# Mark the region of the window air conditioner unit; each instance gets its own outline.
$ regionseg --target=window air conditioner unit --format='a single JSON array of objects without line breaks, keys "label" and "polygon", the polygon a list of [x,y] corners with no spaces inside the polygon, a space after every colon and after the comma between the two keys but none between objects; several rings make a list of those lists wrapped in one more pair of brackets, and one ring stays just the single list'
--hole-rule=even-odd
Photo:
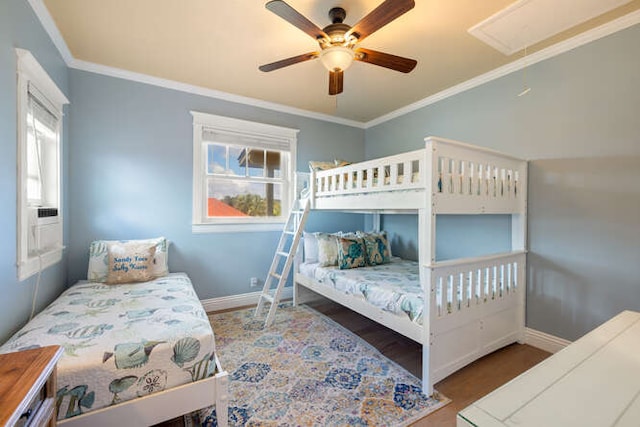
[{"label": "window air conditioner unit", "polygon": [[29,209],[29,214],[28,219],[29,223],[28,256],[37,256],[42,254],[59,248],[62,240],[62,226],[57,208],[34,207]]}]

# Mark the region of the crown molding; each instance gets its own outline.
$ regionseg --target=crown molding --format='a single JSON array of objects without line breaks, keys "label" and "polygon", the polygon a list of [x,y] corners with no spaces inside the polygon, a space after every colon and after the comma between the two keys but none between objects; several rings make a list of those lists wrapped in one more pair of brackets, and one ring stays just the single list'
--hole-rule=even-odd
[{"label": "crown molding", "polygon": [[374,119],[365,123],[365,130],[385,122],[412,112],[484,84],[537,63],[556,56],[640,23],[640,9],[631,13],[612,21],[527,56],[486,73],[411,104]]},{"label": "crown molding", "polygon": [[591,42],[640,23],[640,9],[624,16],[549,47],[520,59],[418,101],[367,122],[357,121],[288,106],[188,84],[75,59],[69,49],[42,0],[27,0],[69,68],[138,82],[221,100],[294,115],[363,129],[367,129],[446,99],[537,63],[561,54]]},{"label": "crown molding", "polygon": [[37,17],[45,30],[58,50],[68,67],[74,60],[74,59],[53,19],[44,4],[43,0],[28,0],[28,2],[34,11]]},{"label": "crown molding", "polygon": [[364,129],[365,123],[357,121],[297,108],[284,105],[197,86],[129,71],[81,60],[74,58],[43,1],[44,0],[28,0],[37,17],[61,55],[67,66],[74,69],[147,84],[216,99],[270,110],[288,114]]},{"label": "crown molding", "polygon": [[365,123],[324,114],[248,97],[237,95],[171,80],[156,77],[80,60],[75,59],[69,64],[69,67],[83,71],[124,79],[188,93],[230,102],[242,104],[250,106],[313,119],[364,129]]}]

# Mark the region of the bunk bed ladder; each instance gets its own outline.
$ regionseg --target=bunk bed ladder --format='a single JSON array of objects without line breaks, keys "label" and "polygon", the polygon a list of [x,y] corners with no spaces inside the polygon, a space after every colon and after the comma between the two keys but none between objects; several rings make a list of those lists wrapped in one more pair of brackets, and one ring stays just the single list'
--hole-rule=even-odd
[{"label": "bunk bed ladder", "polygon": [[265,327],[270,326],[273,321],[277,307],[279,303],[282,291],[287,281],[292,264],[296,255],[298,246],[310,208],[310,204],[309,199],[300,199],[295,201],[292,209],[290,212],[279,241],[277,248],[255,311],[255,317],[259,317],[266,301],[271,304],[265,322]]}]

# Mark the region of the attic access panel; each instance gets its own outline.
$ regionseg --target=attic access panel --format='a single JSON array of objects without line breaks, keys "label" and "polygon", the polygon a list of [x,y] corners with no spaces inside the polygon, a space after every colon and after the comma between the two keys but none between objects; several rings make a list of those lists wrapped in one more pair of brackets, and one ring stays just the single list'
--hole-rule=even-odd
[{"label": "attic access panel", "polygon": [[506,55],[510,55],[532,45],[630,2],[632,0],[519,0],[469,29],[467,32]]}]

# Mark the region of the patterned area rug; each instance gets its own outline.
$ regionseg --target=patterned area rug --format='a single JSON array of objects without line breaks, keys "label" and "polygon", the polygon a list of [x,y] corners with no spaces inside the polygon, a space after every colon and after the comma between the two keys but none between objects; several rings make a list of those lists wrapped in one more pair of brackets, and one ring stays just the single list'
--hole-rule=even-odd
[{"label": "patterned area rug", "polygon": [[[446,405],[450,401],[446,397],[428,398],[421,393],[420,380],[384,356],[363,340],[328,318],[306,306],[295,307],[290,303],[284,303],[277,311],[274,323],[270,328],[264,329],[261,321],[254,320],[252,309],[216,314],[210,316],[222,365],[230,374],[229,425],[236,426],[398,426],[407,425]],[[215,413],[203,415],[198,425],[216,425]]]}]

